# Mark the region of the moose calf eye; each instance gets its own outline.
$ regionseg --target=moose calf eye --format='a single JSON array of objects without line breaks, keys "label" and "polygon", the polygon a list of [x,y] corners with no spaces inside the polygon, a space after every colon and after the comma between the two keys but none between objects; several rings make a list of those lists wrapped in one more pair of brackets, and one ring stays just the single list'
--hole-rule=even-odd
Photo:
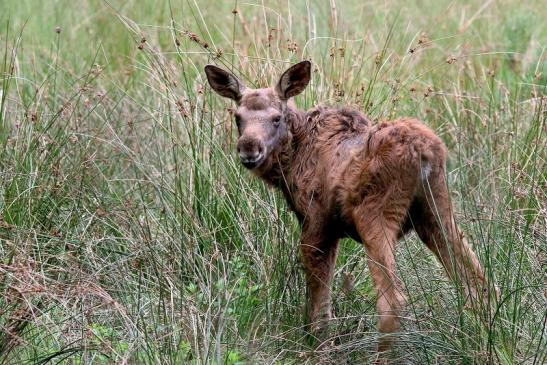
[{"label": "moose calf eye", "polygon": [[279,125],[281,120],[281,116],[277,116],[273,118],[272,123],[276,126],[278,126]]}]

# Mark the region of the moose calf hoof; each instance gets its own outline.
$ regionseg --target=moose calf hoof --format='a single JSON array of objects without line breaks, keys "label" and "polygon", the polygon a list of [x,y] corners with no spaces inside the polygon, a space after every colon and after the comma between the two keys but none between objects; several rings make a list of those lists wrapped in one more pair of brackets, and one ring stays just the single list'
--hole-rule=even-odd
[{"label": "moose calf hoof", "polygon": [[497,303],[500,301],[501,296],[499,288],[496,285],[492,288],[484,288],[480,293],[476,290],[466,291],[466,295],[464,307],[465,310],[477,311],[482,310],[488,310],[493,313],[495,311]]},{"label": "moose calf hoof", "polygon": [[329,324],[332,318],[332,314],[329,310],[328,312],[314,318],[311,322],[310,329],[313,336],[320,341],[324,341],[328,336],[328,330]]},{"label": "moose calf hoof", "polygon": [[389,360],[388,359],[384,353],[377,353],[371,363],[373,365],[387,365],[389,364]]}]

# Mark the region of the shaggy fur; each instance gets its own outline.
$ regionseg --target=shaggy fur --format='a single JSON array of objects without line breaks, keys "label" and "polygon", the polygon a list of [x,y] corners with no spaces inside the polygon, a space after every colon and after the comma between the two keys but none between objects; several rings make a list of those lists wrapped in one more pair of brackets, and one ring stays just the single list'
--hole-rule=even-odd
[{"label": "shaggy fur", "polygon": [[[316,333],[323,330],[331,317],[330,287],[340,238],[350,237],[364,244],[371,273],[377,293],[378,330],[387,334],[399,330],[399,316],[405,301],[396,272],[394,252],[397,241],[412,228],[438,258],[451,278],[462,286],[467,295],[479,299],[485,284],[484,274],[476,257],[455,223],[445,178],[446,149],[442,141],[427,127],[417,119],[407,118],[373,125],[355,109],[316,107],[306,112],[298,111],[289,99],[303,90],[309,82],[309,63],[305,61],[292,67],[284,74],[275,88],[248,90],[232,75],[213,66],[207,66],[206,71],[212,88],[233,96],[238,104],[236,115],[240,135],[238,150],[242,161],[256,175],[282,191],[291,208],[299,219],[302,229],[300,250],[309,290],[310,321]],[[388,335],[381,338],[378,345],[378,351],[389,350],[393,339]],[[224,91],[230,84],[238,87],[228,92]]]}]

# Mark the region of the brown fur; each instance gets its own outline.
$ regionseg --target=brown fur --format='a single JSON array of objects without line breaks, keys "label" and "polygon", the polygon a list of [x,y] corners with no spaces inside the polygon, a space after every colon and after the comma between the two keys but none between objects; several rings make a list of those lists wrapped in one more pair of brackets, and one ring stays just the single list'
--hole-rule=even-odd
[{"label": "brown fur", "polygon": [[[253,149],[246,144],[256,144],[266,155],[257,167],[252,167],[253,173],[282,191],[292,210],[296,213],[302,228],[300,251],[309,290],[310,320],[316,332],[320,332],[331,317],[330,290],[339,239],[350,237],[364,244],[368,258],[368,263],[377,293],[378,330],[388,334],[399,330],[399,316],[405,301],[396,272],[394,251],[398,240],[411,229],[415,229],[418,235],[439,259],[450,277],[462,285],[467,294],[479,300],[485,284],[484,274],[476,257],[455,223],[445,177],[446,148],[434,132],[416,119],[408,118],[373,125],[357,111],[347,108],[316,107],[306,112],[299,111],[283,98],[283,79],[298,64],[285,73],[276,88],[249,90],[244,88],[239,96],[237,112],[242,120],[238,150],[243,154]],[[267,147],[271,128],[267,123],[278,114],[283,116],[286,131],[280,133],[273,148]],[[391,336],[383,336],[378,345],[378,351],[389,350],[392,340]],[[296,90],[290,90],[290,95],[300,92],[308,84],[305,80]],[[303,77],[301,68],[297,77]]]}]

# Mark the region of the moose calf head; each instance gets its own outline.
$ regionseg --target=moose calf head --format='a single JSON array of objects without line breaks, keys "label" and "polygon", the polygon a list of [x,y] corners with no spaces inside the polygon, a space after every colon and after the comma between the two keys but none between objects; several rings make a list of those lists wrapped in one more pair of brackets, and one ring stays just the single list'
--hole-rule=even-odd
[{"label": "moose calf head", "polygon": [[291,67],[283,73],[280,79],[275,87],[256,89],[247,88],[241,81],[232,74],[214,65],[206,65],[205,70],[209,84],[215,92],[224,97],[230,98],[236,102],[237,108],[234,113],[239,135],[237,150],[242,164],[249,169],[254,169],[260,166],[269,159],[273,151],[286,139],[288,131],[286,117],[287,103],[290,98],[301,93],[309,83],[311,75],[311,62],[303,61]]}]

